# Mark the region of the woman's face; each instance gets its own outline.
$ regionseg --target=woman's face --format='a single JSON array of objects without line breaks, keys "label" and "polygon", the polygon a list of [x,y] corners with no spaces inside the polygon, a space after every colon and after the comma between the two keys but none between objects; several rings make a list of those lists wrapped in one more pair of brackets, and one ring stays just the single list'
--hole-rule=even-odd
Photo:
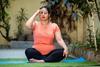
[{"label": "woman's face", "polygon": [[45,21],[49,19],[49,15],[47,9],[46,8],[42,8],[40,11],[39,15],[40,19],[40,20]]}]

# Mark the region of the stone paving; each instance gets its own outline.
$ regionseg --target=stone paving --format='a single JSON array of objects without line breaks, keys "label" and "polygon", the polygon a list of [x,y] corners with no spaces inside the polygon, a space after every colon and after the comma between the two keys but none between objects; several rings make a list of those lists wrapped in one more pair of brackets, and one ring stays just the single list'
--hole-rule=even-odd
[{"label": "stone paving", "polygon": [[10,58],[26,58],[25,53],[25,49],[0,49],[0,58],[3,58],[1,59],[5,58],[9,59]]}]

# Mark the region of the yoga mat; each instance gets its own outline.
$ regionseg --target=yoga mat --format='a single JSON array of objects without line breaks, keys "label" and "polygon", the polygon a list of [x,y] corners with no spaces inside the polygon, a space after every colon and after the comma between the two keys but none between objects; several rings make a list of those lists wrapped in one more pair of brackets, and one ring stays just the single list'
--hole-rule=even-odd
[{"label": "yoga mat", "polygon": [[[8,61],[10,60],[6,60],[4,61],[0,61],[0,64],[21,64],[28,63],[28,61],[26,60],[18,60],[20,61],[16,60],[12,60]],[[64,63],[71,62],[87,62],[85,61],[87,60],[82,57],[78,57],[80,58],[69,59],[65,59],[61,62],[66,62]]]},{"label": "yoga mat", "polygon": [[86,59],[82,57],[78,57],[80,58],[68,59],[64,59],[63,62],[86,62]]},{"label": "yoga mat", "polygon": [[0,61],[0,64],[21,64],[28,63],[28,61],[20,61],[16,60],[18,61]]}]

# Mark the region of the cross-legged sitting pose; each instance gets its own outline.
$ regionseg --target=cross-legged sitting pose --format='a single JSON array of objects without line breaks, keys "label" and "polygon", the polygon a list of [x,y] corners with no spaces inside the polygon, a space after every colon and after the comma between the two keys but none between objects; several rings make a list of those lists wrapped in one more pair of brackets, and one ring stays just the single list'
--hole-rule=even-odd
[{"label": "cross-legged sitting pose", "polygon": [[[27,48],[25,51],[26,56],[29,62],[58,62],[65,58],[66,57],[68,53],[68,49],[65,43],[62,38],[60,30],[57,24],[52,22],[50,19],[50,12],[48,8],[46,7],[48,6],[44,6],[42,7],[33,14],[31,18],[29,18],[29,19],[26,23],[26,27],[27,27],[33,31],[34,42],[34,46],[33,44],[32,48]],[[58,43],[62,48],[63,49],[56,49],[53,42],[54,38],[56,39]],[[37,15],[38,17],[39,15],[39,21],[38,21],[35,19]]]}]

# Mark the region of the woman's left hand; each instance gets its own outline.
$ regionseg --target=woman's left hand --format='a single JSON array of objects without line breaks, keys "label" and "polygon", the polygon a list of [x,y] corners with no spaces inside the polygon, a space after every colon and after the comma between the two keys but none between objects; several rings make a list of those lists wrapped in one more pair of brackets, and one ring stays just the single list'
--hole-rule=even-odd
[{"label": "woman's left hand", "polygon": [[63,56],[67,57],[68,54],[68,50],[66,49],[64,49]]}]

